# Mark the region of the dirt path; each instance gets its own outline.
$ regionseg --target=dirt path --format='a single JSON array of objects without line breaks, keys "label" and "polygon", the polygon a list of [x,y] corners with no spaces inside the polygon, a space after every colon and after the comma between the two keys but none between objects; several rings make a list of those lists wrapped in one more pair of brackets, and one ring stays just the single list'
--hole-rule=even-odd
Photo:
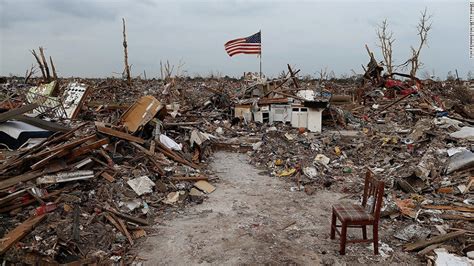
[{"label": "dirt path", "polygon": [[303,264],[337,264],[347,262],[364,262],[361,258],[374,257],[365,244],[352,251],[354,254],[342,257],[337,254],[338,241],[329,239],[330,206],[344,195],[327,191],[318,191],[310,197],[301,192],[291,192],[289,182],[265,175],[259,175],[259,171],[247,163],[246,155],[233,153],[219,152],[214,155],[211,166],[220,178],[215,190],[203,204],[187,207],[183,211],[170,213],[163,217],[163,223],[155,226],[156,233],[139,246],[138,256],[145,259],[145,265],[176,265],[205,264],[222,265],[275,263],[282,264],[292,263]]}]

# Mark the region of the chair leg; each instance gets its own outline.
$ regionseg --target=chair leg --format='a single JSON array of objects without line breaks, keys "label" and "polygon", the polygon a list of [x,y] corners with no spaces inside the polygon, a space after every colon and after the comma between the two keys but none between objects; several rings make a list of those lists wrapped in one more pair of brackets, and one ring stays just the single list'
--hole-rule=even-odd
[{"label": "chair leg", "polygon": [[367,229],[366,225],[363,225],[362,227],[362,231],[363,239],[366,240],[367,240]]},{"label": "chair leg", "polygon": [[337,222],[336,219],[336,215],[334,211],[333,210],[332,215],[331,230],[330,237],[331,239],[335,239],[335,235],[336,223]]},{"label": "chair leg", "polygon": [[374,224],[373,227],[373,238],[374,250],[374,254],[377,255],[379,254],[378,245],[379,244],[378,241],[378,224]]},{"label": "chair leg", "polygon": [[343,255],[345,254],[346,239],[347,235],[347,223],[343,221],[341,226],[340,245],[340,254]]}]

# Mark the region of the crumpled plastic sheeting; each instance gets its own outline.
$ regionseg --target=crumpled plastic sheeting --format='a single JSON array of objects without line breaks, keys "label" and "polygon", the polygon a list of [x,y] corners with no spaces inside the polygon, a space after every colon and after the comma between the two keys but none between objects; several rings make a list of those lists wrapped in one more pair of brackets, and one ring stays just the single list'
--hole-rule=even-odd
[{"label": "crumpled plastic sheeting", "polygon": [[179,144],[174,141],[174,140],[163,134],[161,134],[160,137],[160,142],[166,146],[166,147],[171,149],[174,150],[182,150],[182,144]]},{"label": "crumpled plastic sheeting", "polygon": [[452,254],[448,253],[446,249],[444,248],[433,249],[437,256],[435,263],[436,266],[470,266],[474,265],[474,261],[466,257],[462,257]]},{"label": "crumpled plastic sheeting", "polygon": [[454,154],[449,160],[448,163],[446,170],[446,174],[449,174],[458,170],[461,170],[470,167],[474,166],[474,154],[470,151],[465,151]]},{"label": "crumpled plastic sheeting", "polygon": [[461,139],[474,140],[474,127],[463,127],[458,131],[454,132],[450,134],[451,137]]}]

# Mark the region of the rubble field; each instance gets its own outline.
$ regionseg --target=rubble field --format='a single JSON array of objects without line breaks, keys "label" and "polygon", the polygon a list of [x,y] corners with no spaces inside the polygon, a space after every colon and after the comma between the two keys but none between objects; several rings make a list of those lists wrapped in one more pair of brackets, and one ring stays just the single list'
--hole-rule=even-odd
[{"label": "rubble field", "polygon": [[[255,263],[300,264],[338,264],[367,263],[472,265],[474,258],[474,207],[473,203],[474,163],[474,98],[468,84],[459,80],[449,81],[422,80],[408,76],[363,77],[342,80],[300,79],[290,68],[287,74],[271,79],[247,73],[241,79],[168,77],[164,79],[132,79],[28,78],[0,77],[0,260],[5,263],[44,264],[251,264]],[[375,255],[370,243],[347,245],[346,255],[339,255],[339,238],[330,240],[331,205],[342,202],[360,203],[367,170],[384,183],[383,205],[381,209],[379,255]],[[360,231],[350,230],[349,237],[359,237]]]}]

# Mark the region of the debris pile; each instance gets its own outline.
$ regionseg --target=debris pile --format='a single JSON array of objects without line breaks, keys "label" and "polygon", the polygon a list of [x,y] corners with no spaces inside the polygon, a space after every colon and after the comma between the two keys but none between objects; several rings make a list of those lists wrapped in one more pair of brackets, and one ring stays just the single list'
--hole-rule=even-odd
[{"label": "debris pile", "polygon": [[[180,206],[188,202],[200,203],[206,193],[211,193],[215,188],[207,182],[209,178],[203,166],[200,153],[205,151],[204,145],[208,145],[209,139],[207,135],[197,130],[192,130],[190,138],[179,143],[164,133],[162,116],[167,115],[166,106],[149,94],[139,98],[126,109],[115,116],[106,115],[109,110],[106,106],[96,107],[86,106],[88,91],[94,88],[81,83],[71,82],[64,87],[63,97],[51,97],[57,88],[57,80],[45,85],[28,88],[26,93],[14,95],[13,99],[3,99],[4,112],[0,114],[0,132],[2,136],[0,191],[0,233],[2,237],[0,244],[0,253],[7,261],[63,263],[78,261],[82,263],[131,261],[127,250],[140,238],[145,236],[161,212],[168,206]],[[13,93],[16,87],[7,84],[2,88]],[[93,121],[83,122],[73,119],[81,116]],[[95,108],[97,116],[90,116],[90,110]]]},{"label": "debris pile", "polygon": [[190,203],[201,204],[204,195],[215,190],[212,174],[206,167],[206,160],[214,149],[226,149],[249,153],[251,162],[273,176],[293,182],[290,190],[311,195],[322,189],[347,193],[356,200],[363,187],[363,177],[367,167],[386,183],[381,225],[393,234],[382,241],[387,250],[400,249],[415,251],[433,261],[461,260],[474,250],[472,216],[474,210],[472,198],[474,156],[472,143],[474,136],[472,114],[473,94],[459,84],[425,81],[401,73],[383,77],[377,71],[365,75],[362,84],[357,80],[299,80],[289,65],[287,73],[279,78],[269,80],[248,73],[243,80],[225,78],[216,79],[178,78],[159,80],[133,79],[133,87],[119,79],[56,79],[33,86],[14,79],[7,80],[1,86],[0,121],[1,148],[0,153],[0,253],[7,261],[65,263],[76,261],[83,263],[132,262],[134,257],[127,250],[152,230],[150,226],[159,221],[161,212]]}]

